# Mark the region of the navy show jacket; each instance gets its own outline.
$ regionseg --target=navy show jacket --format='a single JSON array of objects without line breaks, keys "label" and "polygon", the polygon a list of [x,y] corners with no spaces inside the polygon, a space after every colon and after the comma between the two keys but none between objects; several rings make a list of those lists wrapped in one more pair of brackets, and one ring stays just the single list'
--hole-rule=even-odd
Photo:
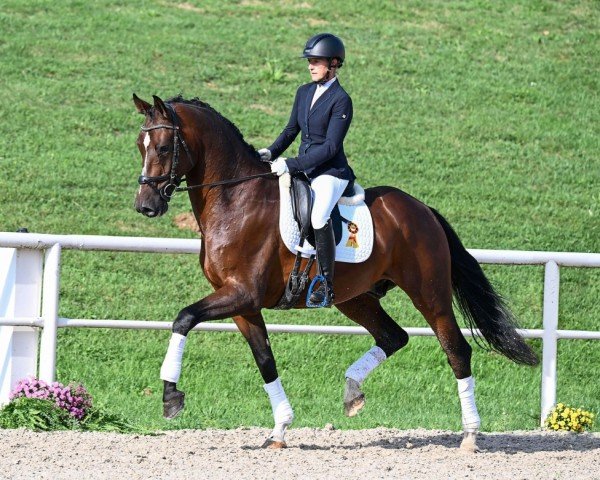
[{"label": "navy show jacket", "polygon": [[352,180],[356,178],[349,164],[343,148],[343,142],[352,120],[353,110],[351,98],[336,80],[329,87],[317,100],[311,110],[310,106],[316,89],[316,83],[311,83],[300,86],[297,91],[292,111],[288,123],[280,135],[269,148],[274,159],[280,156],[296,138],[299,132],[302,132],[298,156],[286,160],[290,173],[303,172],[311,179],[324,174],[330,175],[343,179]]}]

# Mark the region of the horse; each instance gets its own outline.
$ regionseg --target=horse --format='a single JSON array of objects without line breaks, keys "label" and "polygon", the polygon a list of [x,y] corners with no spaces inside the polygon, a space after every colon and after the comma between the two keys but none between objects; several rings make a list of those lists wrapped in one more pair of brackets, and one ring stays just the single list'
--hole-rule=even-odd
[{"label": "horse", "polygon": [[[154,95],[152,104],[132,95],[138,112],[146,117],[136,142],[143,160],[134,209],[147,217],[156,217],[167,213],[170,198],[178,191],[187,191],[202,237],[200,265],[214,292],[181,310],[173,321],[172,334],[161,370],[164,416],[173,419],[184,407],[184,392],[177,389],[185,343],[188,334],[198,323],[231,317],[248,343],[269,395],[275,426],[262,447],[281,448],[286,447],[285,434],[293,419],[293,410],[281,383],[261,310],[275,307],[282,296],[295,260],[278,233],[279,191],[277,179],[236,126],[208,104],[198,99],[185,99],[179,96],[165,101]],[[480,420],[475,401],[471,362],[472,349],[458,326],[452,306],[453,295],[470,329],[481,338],[478,343],[520,364],[536,365],[539,359],[518,333],[516,320],[503,299],[492,286],[478,263],[468,252],[451,226],[439,212],[399,189],[388,185],[365,189],[365,201],[371,213],[375,238],[371,255],[362,264],[335,263],[335,307],[343,314],[366,329],[374,339],[375,345],[347,369],[343,403],[346,415],[354,416],[364,407],[365,399],[361,387],[367,375],[380,364],[407,344],[409,335],[382,307],[381,299],[391,288],[400,287],[409,297],[435,333],[457,380],[463,427],[462,449],[475,452]],[[304,302],[300,299],[294,308],[305,308]]]}]

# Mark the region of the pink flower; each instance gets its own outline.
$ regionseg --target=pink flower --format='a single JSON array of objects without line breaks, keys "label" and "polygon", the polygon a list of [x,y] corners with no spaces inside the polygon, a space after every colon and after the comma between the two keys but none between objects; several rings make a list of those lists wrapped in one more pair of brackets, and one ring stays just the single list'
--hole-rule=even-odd
[{"label": "pink flower", "polygon": [[16,385],[14,389],[9,395],[9,401],[21,397],[53,400],[58,407],[64,409],[72,416],[80,420],[86,415],[88,409],[92,407],[92,397],[82,384],[70,384],[66,387],[58,382],[52,382],[50,385],[43,381],[31,377],[20,380]]}]

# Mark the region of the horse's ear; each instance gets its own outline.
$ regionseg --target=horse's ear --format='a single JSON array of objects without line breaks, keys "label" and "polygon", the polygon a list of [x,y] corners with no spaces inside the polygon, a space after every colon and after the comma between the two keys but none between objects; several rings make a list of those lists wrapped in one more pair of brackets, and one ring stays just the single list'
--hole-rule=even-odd
[{"label": "horse's ear", "polygon": [[169,118],[169,114],[166,106],[162,99],[155,95],[153,95],[154,102],[154,106],[155,110],[159,112],[163,117],[168,118]]},{"label": "horse's ear", "polygon": [[138,97],[134,92],[133,94],[133,101],[136,106],[138,112],[142,114],[147,115],[149,114],[152,107],[148,102],[146,102]]}]

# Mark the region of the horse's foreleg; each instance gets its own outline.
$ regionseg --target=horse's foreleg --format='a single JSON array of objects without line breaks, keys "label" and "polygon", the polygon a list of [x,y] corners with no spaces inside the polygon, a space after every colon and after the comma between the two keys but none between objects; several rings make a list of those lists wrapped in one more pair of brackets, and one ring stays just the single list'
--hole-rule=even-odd
[{"label": "horse's foreleg", "polygon": [[231,285],[226,285],[203,299],[181,310],[173,324],[171,339],[161,368],[160,377],[164,382],[163,399],[163,417],[170,419],[175,417],[184,407],[184,393],[178,390],[176,385],[179,380],[184,349],[188,333],[198,324],[205,321],[228,318],[245,309],[249,309],[250,303],[248,297]]},{"label": "horse's foreleg", "polygon": [[363,382],[373,370],[391,355],[407,344],[408,340],[408,335],[385,311],[381,306],[379,300],[370,294],[363,294],[336,306],[342,313],[362,326],[374,337],[377,344],[350,366],[345,373],[346,383],[344,397],[344,404],[345,414],[350,417],[354,416],[364,407],[365,398],[361,388]]},{"label": "horse's foreleg", "polygon": [[275,425],[271,434],[264,443],[262,447],[273,448],[286,448],[285,437],[285,431],[293,420],[293,411],[285,393],[277,372],[274,356],[271,349],[267,332],[262,315],[258,314],[250,316],[236,316],[234,320],[240,331],[247,340],[265,384],[264,388],[268,395],[271,404]]},{"label": "horse's foreleg", "polygon": [[168,349],[162,364],[160,372],[160,377],[163,381],[163,416],[168,419],[174,418],[184,407],[184,400],[185,394],[177,389],[176,385],[179,379],[181,368],[183,353],[186,340],[186,336],[177,333],[173,333],[169,343]]}]

